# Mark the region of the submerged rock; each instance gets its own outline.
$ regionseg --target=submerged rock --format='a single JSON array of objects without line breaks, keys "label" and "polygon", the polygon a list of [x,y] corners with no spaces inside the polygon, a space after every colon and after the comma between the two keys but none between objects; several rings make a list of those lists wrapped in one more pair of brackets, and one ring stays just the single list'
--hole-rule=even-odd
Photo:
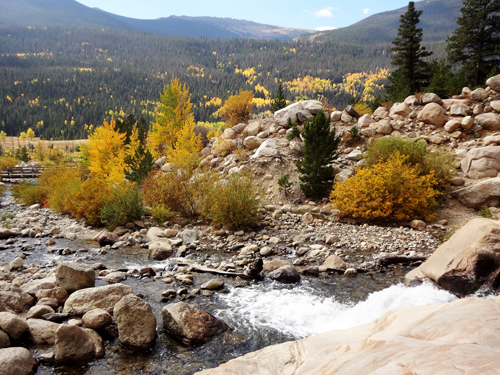
[{"label": "submerged rock", "polygon": [[162,311],[163,327],[177,337],[188,343],[195,344],[200,344],[205,342],[212,337],[217,335],[227,329],[227,325],[206,312],[189,304],[182,302],[166,305]]}]

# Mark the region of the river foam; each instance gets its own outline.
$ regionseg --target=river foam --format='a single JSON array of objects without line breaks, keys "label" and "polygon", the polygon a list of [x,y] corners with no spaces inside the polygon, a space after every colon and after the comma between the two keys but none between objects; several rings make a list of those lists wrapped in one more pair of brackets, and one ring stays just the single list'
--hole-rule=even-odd
[{"label": "river foam", "polygon": [[428,305],[444,303],[456,300],[455,296],[430,284],[425,283],[419,286],[408,288],[402,284],[394,285],[380,291],[371,293],[366,300],[358,303],[344,303],[337,301],[335,297],[326,297],[318,295],[310,285],[305,283],[292,289],[283,289],[277,284],[258,285],[246,288],[233,288],[229,294],[219,296],[227,308],[217,310],[216,315],[235,328],[240,329],[244,328],[257,330],[266,329],[272,329],[298,339],[336,329],[345,329],[371,322],[385,312],[398,307]]}]

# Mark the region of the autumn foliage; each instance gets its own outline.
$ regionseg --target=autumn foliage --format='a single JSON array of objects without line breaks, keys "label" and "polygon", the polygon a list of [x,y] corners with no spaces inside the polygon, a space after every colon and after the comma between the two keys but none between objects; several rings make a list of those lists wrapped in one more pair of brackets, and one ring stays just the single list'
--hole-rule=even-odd
[{"label": "autumn foliage", "polygon": [[433,219],[432,210],[437,204],[435,198],[441,194],[433,188],[437,185],[433,171],[426,175],[420,175],[417,168],[407,163],[408,157],[397,152],[386,161],[376,164],[369,168],[361,168],[357,170],[355,175],[344,182],[336,182],[330,196],[330,201],[335,209],[339,210],[340,216],[371,220],[376,219],[408,220],[418,218]]},{"label": "autumn foliage", "polygon": [[240,91],[239,94],[231,96],[225,101],[224,105],[220,108],[218,112],[219,116],[227,122],[229,126],[234,126],[240,123],[246,123],[250,118],[252,114],[254,104],[253,101],[254,97],[252,91]]}]

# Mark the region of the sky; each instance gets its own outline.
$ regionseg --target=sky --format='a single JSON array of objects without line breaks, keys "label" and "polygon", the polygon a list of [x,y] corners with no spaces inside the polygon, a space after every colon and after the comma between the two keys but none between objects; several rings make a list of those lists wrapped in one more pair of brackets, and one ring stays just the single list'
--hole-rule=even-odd
[{"label": "sky", "polygon": [[310,1],[298,0],[250,0],[246,1],[238,0],[186,0],[182,1],[162,0],[76,0],[86,6],[99,8],[105,11],[123,16],[142,19],[154,19],[173,15],[180,16],[199,16],[222,17],[247,20],[265,24],[313,30],[321,30],[345,27],[355,23],[373,14],[405,7],[408,5],[408,0],[317,0]]}]

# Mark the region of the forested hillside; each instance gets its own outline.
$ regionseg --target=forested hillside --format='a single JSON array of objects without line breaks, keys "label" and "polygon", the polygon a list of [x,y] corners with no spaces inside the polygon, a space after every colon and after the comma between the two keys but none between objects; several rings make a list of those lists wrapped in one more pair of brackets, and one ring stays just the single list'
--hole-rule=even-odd
[{"label": "forested hillside", "polygon": [[199,39],[158,35],[129,31],[49,27],[41,28],[4,27],[0,27],[0,122],[8,135],[17,135],[31,126],[38,135],[46,138],[61,139],[82,138],[87,136],[89,127],[101,125],[104,117],[117,113],[141,115],[149,121],[159,98],[159,93],[172,77],[177,77],[190,88],[196,121],[216,121],[214,114],[227,97],[241,90],[252,90],[256,99],[256,112],[267,110],[279,82],[283,83],[285,94],[289,100],[317,98],[339,107],[346,104],[351,95],[373,98],[380,90],[387,70],[379,70],[390,66],[390,44],[359,46],[330,42],[291,42],[242,39]]},{"label": "forested hillside", "polygon": [[[306,35],[299,37],[300,40],[327,40],[348,43],[360,44],[385,43],[390,43],[396,36],[399,24],[400,16],[406,12],[407,6],[394,10],[375,14],[363,20],[345,28]],[[452,32],[456,27],[456,22],[462,6],[462,0],[425,0],[415,2],[415,7],[418,11],[422,10],[423,12],[420,18],[419,28],[423,28],[423,42],[428,43],[444,41]],[[437,45],[444,47],[444,42]]]}]

